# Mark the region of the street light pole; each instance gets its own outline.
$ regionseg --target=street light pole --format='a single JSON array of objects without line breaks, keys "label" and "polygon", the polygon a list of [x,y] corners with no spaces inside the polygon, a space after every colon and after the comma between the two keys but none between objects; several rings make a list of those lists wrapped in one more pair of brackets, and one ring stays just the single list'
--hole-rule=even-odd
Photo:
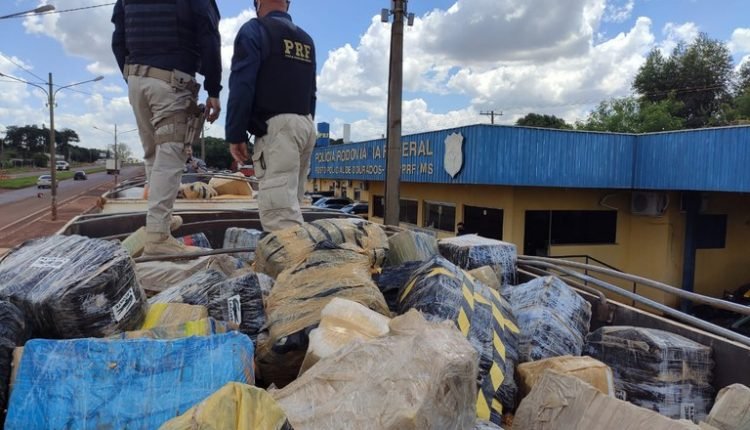
[{"label": "street light pole", "polygon": [[48,5],[43,5],[34,9],[21,12],[3,16],[0,16],[0,19],[5,19],[10,18],[21,17],[27,15],[37,14],[54,11],[55,7],[52,5],[46,4]]},{"label": "street light pole", "polygon": [[50,118],[50,130],[49,134],[50,146],[50,161],[51,183],[51,218],[54,222],[57,218],[57,193],[56,170],[56,147],[55,136],[54,113],[54,97],[52,73],[50,71],[48,81],[49,88],[48,93],[48,99]]},{"label": "street light pole", "polygon": [[118,161],[118,148],[117,150],[118,141],[117,124],[115,124],[114,127],[114,160],[115,164],[114,177],[114,186],[116,187],[118,183],[119,168]]},{"label": "street light pole", "polygon": [[103,79],[103,76],[99,76],[93,79],[75,83],[60,87],[53,91],[53,83],[52,72],[49,73],[47,85],[47,90],[42,86],[8,75],[4,74],[0,71],[0,77],[5,77],[40,89],[48,96],[48,104],[50,115],[50,130],[49,134],[50,144],[50,151],[51,193],[52,197],[51,206],[51,217],[54,222],[57,218],[57,209],[56,205],[57,187],[56,179],[55,140],[54,112],[55,98],[56,94],[63,89],[79,85],[86,83],[99,81]]}]

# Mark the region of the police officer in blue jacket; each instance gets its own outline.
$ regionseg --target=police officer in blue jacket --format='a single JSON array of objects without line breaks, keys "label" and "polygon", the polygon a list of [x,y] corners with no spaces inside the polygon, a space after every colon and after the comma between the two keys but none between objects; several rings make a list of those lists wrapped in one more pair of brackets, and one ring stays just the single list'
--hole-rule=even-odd
[{"label": "police officer in blue jacket", "polygon": [[[116,0],[112,18],[115,28],[112,39],[113,52],[128,84],[130,102],[135,115],[144,152],[146,171],[149,187],[146,224],[147,238],[143,254],[175,254],[191,250],[171,236],[170,229],[181,223],[178,217],[171,217],[190,143],[200,134],[204,118],[211,122],[218,118],[220,110],[221,72],[220,37],[218,27],[220,16],[215,0]],[[204,87],[208,94],[204,112],[198,107],[197,98],[200,87],[195,80],[196,72],[205,76]]]},{"label": "police officer in blue jacket", "polygon": [[252,159],[259,186],[258,202],[261,223],[265,231],[273,231],[303,223],[300,204],[304,196],[304,187],[316,136],[313,120],[316,100],[316,71],[315,48],[312,38],[301,28],[293,23],[288,11],[289,0],[255,0],[257,17],[243,25],[236,37],[229,86],[230,90],[225,132],[232,156],[240,164],[244,164],[248,158],[247,144],[248,132],[256,137]]}]

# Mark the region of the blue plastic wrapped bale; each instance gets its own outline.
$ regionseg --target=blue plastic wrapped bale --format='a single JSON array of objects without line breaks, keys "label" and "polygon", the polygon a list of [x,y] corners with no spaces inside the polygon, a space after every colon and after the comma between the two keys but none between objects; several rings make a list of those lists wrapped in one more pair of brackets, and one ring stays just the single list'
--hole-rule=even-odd
[{"label": "blue plastic wrapped bale", "polygon": [[517,389],[514,379],[515,364],[518,360],[518,339],[519,329],[509,304],[495,291],[475,280],[460,268],[444,258],[436,257],[421,265],[399,294],[399,313],[404,313],[410,309],[416,309],[424,313],[429,320],[452,320],[479,354],[479,372],[478,376],[479,394],[477,401],[477,415],[480,419],[489,420],[496,424],[501,425],[503,410],[513,410],[515,406],[515,397]]},{"label": "blue plastic wrapped bale", "polygon": [[184,303],[194,305],[201,305],[207,307],[210,316],[220,321],[224,321],[238,325],[240,330],[255,341],[259,332],[265,323],[264,296],[273,286],[273,279],[263,274],[251,272],[229,279],[223,279],[223,274],[213,270],[208,270],[196,274],[177,285],[162,292],[151,299],[149,303]]},{"label": "blue plastic wrapped bale", "polygon": [[353,301],[383,315],[391,316],[382,294],[372,280],[370,273],[370,259],[368,255],[324,241],[318,244],[315,249],[304,261],[280,274],[266,302],[267,328],[258,339],[257,362],[261,378],[267,383],[273,383],[278,387],[282,387],[297,378],[309,343],[309,333],[320,324],[322,309],[335,297]]},{"label": "blue plastic wrapped bale", "polygon": [[409,230],[405,230],[388,237],[389,246],[386,264],[388,266],[397,266],[409,262],[424,262],[439,254],[437,242],[436,238],[427,234]]},{"label": "blue plastic wrapped bale", "polygon": [[14,348],[23,345],[28,338],[29,334],[24,317],[20,309],[19,309],[11,303],[6,301],[0,301],[0,428],[2,428],[7,404],[8,391],[12,369],[12,357]]},{"label": "blue plastic wrapped bale", "polygon": [[67,236],[57,235],[28,241],[13,250],[0,260],[0,297],[8,299],[21,309],[32,327],[34,336],[46,338],[68,338],[103,337],[140,327],[147,310],[146,296],[136,280],[134,263],[128,253],[118,242],[95,239],[75,235]]},{"label": "blue plastic wrapped bale", "polygon": [[130,340],[81,339],[64,341],[32,340],[26,344],[10,401],[5,429],[76,429],[91,428],[153,430],[167,421],[182,414],[229,382],[253,383],[253,344],[247,336],[234,332],[212,336],[199,336],[173,340],[136,339]]},{"label": "blue plastic wrapped bale", "polygon": [[565,355],[580,356],[589,330],[591,315],[591,305],[559,278],[550,276],[535,279],[522,285],[507,287],[504,292],[511,305],[521,331],[519,339],[519,357],[521,362],[533,361]]},{"label": "blue plastic wrapped bale", "polygon": [[201,232],[190,235],[178,238],[178,240],[186,245],[198,247],[208,249],[212,249],[210,242],[205,234]]},{"label": "blue plastic wrapped bale", "polygon": [[704,420],[713,404],[712,371],[714,365],[711,347],[703,345],[676,334],[656,329],[626,326],[610,326],[601,328],[589,334],[584,352],[610,366],[613,372],[616,397],[675,419]]},{"label": "blue plastic wrapped bale", "polygon": [[256,270],[275,278],[283,271],[292,268],[306,259],[316,248],[321,242],[327,242],[359,250],[369,257],[371,267],[375,268],[382,267],[389,248],[388,239],[385,232],[381,226],[361,219],[347,218],[339,219],[322,219],[270,233],[257,243],[255,266]]},{"label": "blue plastic wrapped bale", "polygon": [[424,264],[424,262],[418,261],[414,261],[395,266],[384,266],[381,272],[373,275],[373,280],[383,294],[389,309],[391,312],[398,313],[398,293],[410,279],[416,270]]},{"label": "blue plastic wrapped bale", "polygon": [[438,243],[440,254],[447,259],[465,270],[472,270],[484,266],[490,266],[501,280],[503,286],[516,284],[517,250],[515,244],[487,238],[476,235],[463,235],[455,237],[441,239]]},{"label": "blue plastic wrapped bale", "polygon": [[[258,242],[264,233],[260,230],[235,227],[230,227],[225,231],[223,247],[228,249],[235,248],[257,248]],[[231,254],[245,262],[253,262],[255,259],[255,252],[242,252]]]}]

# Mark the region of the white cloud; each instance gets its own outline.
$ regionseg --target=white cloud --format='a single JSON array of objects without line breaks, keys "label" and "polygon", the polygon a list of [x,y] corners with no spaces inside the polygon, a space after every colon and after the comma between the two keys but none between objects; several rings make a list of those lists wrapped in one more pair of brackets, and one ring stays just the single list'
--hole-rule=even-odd
[{"label": "white cloud", "polygon": [[738,28],[733,31],[729,45],[729,47],[732,52],[736,54],[742,53],[746,53],[750,52],[750,28]]},{"label": "white cloud", "polygon": [[604,16],[603,18],[605,22],[610,22],[621,23],[627,20],[631,17],[634,7],[635,0],[610,0],[606,7]]},{"label": "white cloud", "polygon": [[665,37],[658,46],[663,55],[667,56],[671,54],[675,47],[681,42],[688,44],[695,40],[699,34],[699,28],[694,22],[687,22],[680,25],[670,22],[663,27],[662,33]]}]

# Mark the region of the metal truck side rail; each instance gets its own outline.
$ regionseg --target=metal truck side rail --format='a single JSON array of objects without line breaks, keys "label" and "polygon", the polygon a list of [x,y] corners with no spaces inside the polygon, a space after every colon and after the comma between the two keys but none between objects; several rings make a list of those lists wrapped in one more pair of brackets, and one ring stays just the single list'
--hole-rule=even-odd
[{"label": "metal truck side rail", "polygon": [[[660,303],[588,275],[568,269],[559,264],[559,261],[550,262],[541,257],[536,257],[518,256],[518,266],[530,268],[542,268],[545,273],[552,275],[554,274],[550,270],[590,283],[610,292],[621,295],[641,304],[658,311],[675,319],[692,325],[708,332],[734,341],[746,346],[750,347],[750,338],[682,312]],[[618,275],[624,275],[615,271],[611,276],[628,279]],[[586,268],[591,270],[591,266]]]},{"label": "metal truck side rail", "polygon": [[659,290],[691,301],[705,304],[744,315],[750,315],[750,307],[720,299],[706,296],[696,293],[683,290],[660,282],[623,272],[617,271],[602,267],[553,258],[529,256],[518,256],[519,263],[528,264],[535,262],[544,262],[553,265],[547,267],[553,267],[554,265],[571,267],[592,272],[596,272]]}]

